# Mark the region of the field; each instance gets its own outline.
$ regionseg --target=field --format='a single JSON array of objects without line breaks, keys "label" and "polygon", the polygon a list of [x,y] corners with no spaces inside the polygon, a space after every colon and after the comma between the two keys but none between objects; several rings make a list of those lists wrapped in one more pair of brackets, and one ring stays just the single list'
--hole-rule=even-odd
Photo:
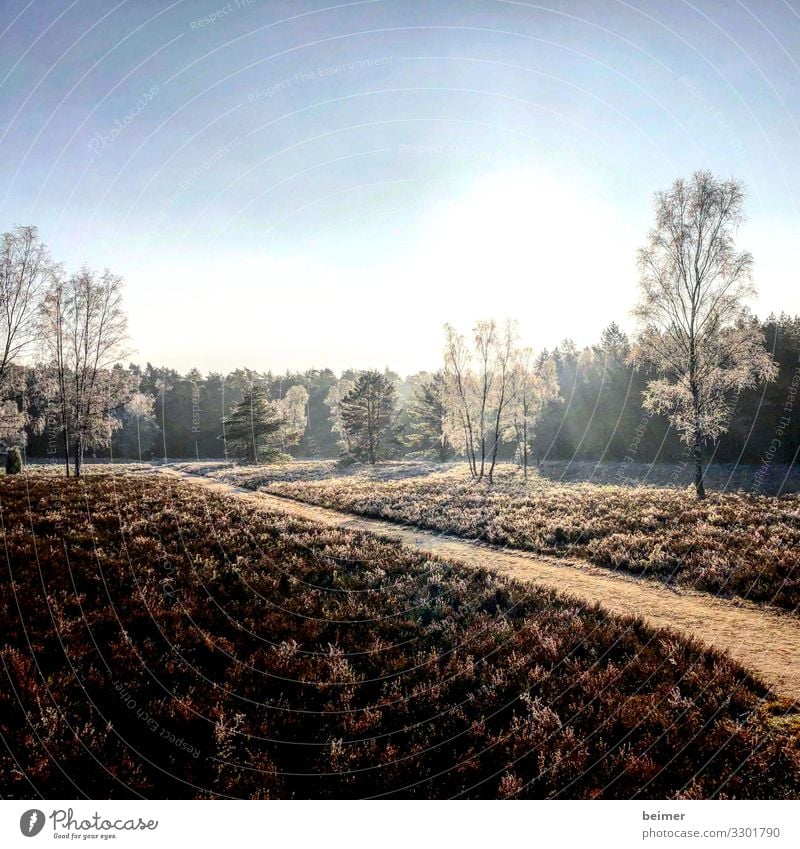
[{"label": "field", "polygon": [[606,485],[558,481],[536,474],[527,481],[511,466],[502,467],[494,486],[473,483],[463,465],[451,465],[443,471],[424,463],[387,464],[370,469],[339,470],[333,462],[321,461],[234,468],[223,464],[181,464],[177,467],[243,486],[327,507],[554,556],[585,559],[595,565],[721,596],[748,600],[797,613],[800,602],[800,495],[771,496],[741,492],[713,492],[700,504],[685,489],[674,487]]},{"label": "field", "polygon": [[79,481],[35,473],[0,480],[0,502],[8,568],[0,579],[0,614],[4,626],[0,652],[7,683],[0,691],[0,791],[4,797],[220,797],[341,798],[345,797],[798,798],[800,763],[796,729],[766,688],[732,661],[698,644],[558,595],[427,556],[373,536],[295,520],[161,476],[95,473]]}]

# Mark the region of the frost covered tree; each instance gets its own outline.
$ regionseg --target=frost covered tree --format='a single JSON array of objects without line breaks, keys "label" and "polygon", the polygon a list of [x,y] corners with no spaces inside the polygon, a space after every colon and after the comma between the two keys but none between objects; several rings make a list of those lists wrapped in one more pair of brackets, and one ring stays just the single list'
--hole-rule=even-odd
[{"label": "frost covered tree", "polygon": [[8,399],[4,401],[0,401],[0,441],[7,445],[20,442],[24,442],[24,428],[27,423],[27,417],[20,407],[15,399]]},{"label": "frost covered tree", "polygon": [[146,425],[151,425],[154,421],[154,409],[155,401],[154,397],[145,394],[140,391],[135,391],[131,396],[125,405],[124,412],[125,417],[129,419],[135,419],[136,423],[136,448],[138,459],[142,460],[143,456],[142,449],[141,426],[143,421]]},{"label": "frost covered tree", "polygon": [[471,362],[471,353],[464,337],[449,324],[445,324],[446,342],[444,352],[444,386],[443,393],[446,415],[445,422],[447,436],[454,445],[462,446],[467,459],[472,477],[477,477],[476,426],[474,421],[477,391],[477,385]]},{"label": "frost covered tree", "polygon": [[417,448],[435,448],[439,462],[445,462],[451,454],[452,448],[448,439],[446,423],[445,388],[444,374],[440,371],[423,380],[415,389],[409,408],[410,430],[410,443]]},{"label": "frost covered tree", "polygon": [[0,240],[0,391],[5,391],[9,372],[18,357],[28,349],[37,335],[39,312],[42,297],[56,270],[47,248],[39,239],[37,228],[25,225],[3,234]]},{"label": "frost covered tree", "polygon": [[7,446],[25,447],[28,439],[28,433],[37,434],[42,431],[42,419],[36,413],[41,401],[41,394],[38,389],[38,379],[34,369],[20,364],[12,363],[6,367],[2,385],[3,390],[0,402],[0,442]]},{"label": "frost covered tree", "polygon": [[531,446],[535,433],[536,426],[546,405],[559,398],[559,386],[555,364],[551,358],[542,355],[536,356],[530,347],[519,351],[514,364],[512,376],[512,408],[508,433],[516,442],[518,459],[523,469],[523,476],[527,479]]},{"label": "frost covered tree", "polygon": [[755,294],[752,278],[753,257],[735,246],[735,235],[743,219],[743,187],[737,180],[719,180],[703,170],[694,174],[691,180],[678,179],[669,190],[655,194],[656,221],[646,246],[639,251],[640,297],[634,312],[640,328],[630,356],[634,365],[655,371],[658,376],[648,382],[644,395],[644,408],[667,417],[693,455],[697,498],[705,498],[703,478],[703,443],[717,438],[728,429],[733,393],[775,378],[776,366],[764,346],[763,333],[748,313],[745,302]]},{"label": "frost covered tree", "polygon": [[86,268],[66,279],[59,275],[54,276],[43,301],[39,329],[43,351],[54,378],[54,406],[57,410],[67,458],[72,454],[75,477],[79,477],[86,450],[109,445],[113,429],[119,427],[118,415],[136,389],[137,380],[131,374],[117,365],[126,352],[127,320],[122,301],[122,279],[107,270],[100,274]]},{"label": "frost covered tree", "polygon": [[285,425],[284,434],[284,440],[286,444],[295,445],[301,440],[305,432],[307,424],[307,409],[309,398],[308,390],[303,385],[295,384],[288,389],[280,403]]},{"label": "frost covered tree", "polygon": [[464,337],[450,325],[445,325],[444,376],[444,395],[446,410],[447,433],[453,444],[463,445],[472,476],[481,481],[487,472],[491,484],[500,444],[508,423],[508,415],[513,402],[513,366],[517,353],[517,330],[514,321],[508,321],[499,329],[495,320],[480,320],[473,327],[473,344],[471,349]]},{"label": "frost covered tree", "polygon": [[517,324],[509,319],[504,325],[502,331],[494,334],[494,345],[491,354],[491,368],[493,372],[493,390],[489,397],[493,430],[491,440],[491,458],[488,474],[489,483],[492,483],[499,448],[507,423],[509,413],[513,406],[515,399],[514,391],[515,385],[513,378],[515,364],[519,358]]}]

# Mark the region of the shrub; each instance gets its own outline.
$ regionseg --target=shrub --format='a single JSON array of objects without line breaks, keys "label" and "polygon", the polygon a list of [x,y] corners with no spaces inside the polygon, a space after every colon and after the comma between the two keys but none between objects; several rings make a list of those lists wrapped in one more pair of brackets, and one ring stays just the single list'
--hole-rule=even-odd
[{"label": "shrub", "polygon": [[7,475],[11,475],[20,474],[23,470],[23,461],[22,454],[19,448],[15,446],[13,446],[7,449],[5,464],[5,470]]},{"label": "shrub", "polygon": [[[346,470],[329,469],[328,478],[290,480],[274,466],[262,465],[250,475],[236,478],[236,485],[350,512],[546,554],[585,558],[596,565],[723,596],[743,598],[796,612],[800,605],[800,494],[772,496],[737,493],[711,493],[705,502],[697,502],[688,491],[666,488],[552,482],[535,476],[528,481],[502,470],[493,486],[472,482],[464,473],[465,466],[415,477],[401,477],[396,469],[390,468],[391,479],[346,475]],[[213,475],[225,480],[225,471]]]}]

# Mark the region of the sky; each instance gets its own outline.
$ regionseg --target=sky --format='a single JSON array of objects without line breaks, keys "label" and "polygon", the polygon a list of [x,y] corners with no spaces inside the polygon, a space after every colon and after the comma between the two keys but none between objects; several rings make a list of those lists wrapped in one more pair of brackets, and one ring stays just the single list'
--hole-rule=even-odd
[{"label": "sky", "polygon": [[631,331],[637,284],[635,256],[653,221],[653,193],[701,168],[745,182],[747,219],[738,244],[753,253],[758,291],[754,312],[800,312],[800,156],[800,3],[795,0],[549,0],[541,4],[512,0],[176,0],[0,0],[0,230],[32,223],[67,270],[108,267],[125,279],[133,361],[186,370],[391,368],[404,374],[439,367],[445,321],[467,332],[478,318],[517,319],[525,344],[549,349],[565,338],[591,345],[611,320]]}]

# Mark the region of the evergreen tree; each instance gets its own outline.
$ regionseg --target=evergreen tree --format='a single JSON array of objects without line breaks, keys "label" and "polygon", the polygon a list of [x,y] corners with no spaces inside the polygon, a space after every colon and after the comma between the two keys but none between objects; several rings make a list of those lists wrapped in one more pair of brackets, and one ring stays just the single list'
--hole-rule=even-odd
[{"label": "evergreen tree", "polygon": [[229,415],[223,420],[228,453],[249,462],[268,462],[275,459],[281,454],[281,436],[284,426],[284,419],[276,403],[270,400],[268,387],[259,383],[255,383],[244,390],[241,400],[233,405]]},{"label": "evergreen tree", "polygon": [[396,393],[392,381],[378,371],[366,371],[359,375],[352,388],[339,402],[342,425],[347,435],[350,453],[355,459],[364,460],[372,464],[385,455],[394,441],[393,420],[396,398]]},{"label": "evergreen tree", "polygon": [[409,408],[410,429],[409,440],[411,446],[420,450],[435,448],[439,462],[446,462],[453,452],[445,430],[446,413],[444,395],[445,385],[443,373],[439,371],[416,387]]}]

